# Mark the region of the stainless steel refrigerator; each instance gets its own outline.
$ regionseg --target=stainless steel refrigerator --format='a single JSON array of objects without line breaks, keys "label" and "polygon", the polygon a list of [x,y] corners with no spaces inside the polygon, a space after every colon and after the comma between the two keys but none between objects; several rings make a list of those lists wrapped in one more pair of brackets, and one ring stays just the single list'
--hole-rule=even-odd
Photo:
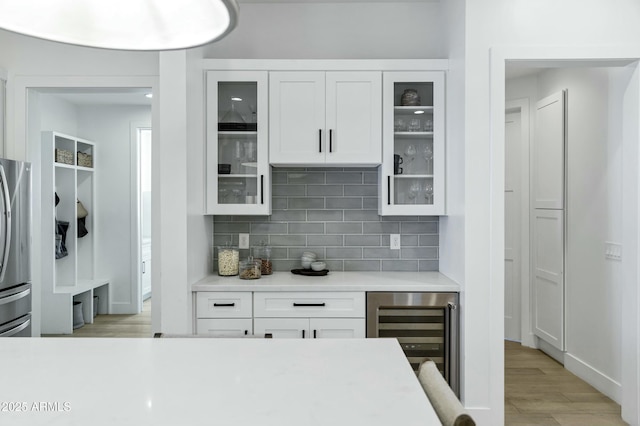
[{"label": "stainless steel refrigerator", "polygon": [[31,337],[31,305],[32,297],[30,256],[31,234],[31,163],[0,159],[0,337]]}]

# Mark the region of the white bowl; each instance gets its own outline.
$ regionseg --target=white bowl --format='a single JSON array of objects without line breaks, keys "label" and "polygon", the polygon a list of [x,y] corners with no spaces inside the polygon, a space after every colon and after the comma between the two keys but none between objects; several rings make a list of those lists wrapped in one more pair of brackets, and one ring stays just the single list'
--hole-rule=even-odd
[{"label": "white bowl", "polygon": [[304,251],[302,255],[302,258],[307,258],[315,260],[317,257],[316,253]]},{"label": "white bowl", "polygon": [[311,260],[308,260],[302,259],[301,263],[303,268],[306,269],[310,269],[312,263],[315,263]]},{"label": "white bowl", "polygon": [[326,267],[326,263],[324,262],[320,262],[312,262],[310,266],[313,271],[321,271],[325,269]]}]

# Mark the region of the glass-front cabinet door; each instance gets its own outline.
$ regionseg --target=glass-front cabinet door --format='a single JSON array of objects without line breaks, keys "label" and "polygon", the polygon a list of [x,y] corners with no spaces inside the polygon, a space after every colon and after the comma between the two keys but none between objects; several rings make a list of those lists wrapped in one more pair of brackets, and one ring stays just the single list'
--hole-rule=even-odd
[{"label": "glass-front cabinet door", "polygon": [[267,215],[271,213],[270,190],[271,183],[268,156],[268,118],[267,114],[268,102],[268,73],[261,71],[207,71],[206,75],[207,165],[206,198],[206,214],[223,215],[231,214],[254,215]]},{"label": "glass-front cabinet door", "polygon": [[383,161],[380,171],[380,215],[445,215],[445,182],[444,89],[444,72],[386,72],[383,76]]}]

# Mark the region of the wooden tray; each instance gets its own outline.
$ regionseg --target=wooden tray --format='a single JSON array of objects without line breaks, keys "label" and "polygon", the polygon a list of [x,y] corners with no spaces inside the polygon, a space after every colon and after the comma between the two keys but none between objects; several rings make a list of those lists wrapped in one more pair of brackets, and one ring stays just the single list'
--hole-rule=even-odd
[{"label": "wooden tray", "polygon": [[328,274],[329,270],[325,269],[320,271],[314,271],[310,269],[293,269],[290,271],[294,274],[308,276],[324,276]]}]

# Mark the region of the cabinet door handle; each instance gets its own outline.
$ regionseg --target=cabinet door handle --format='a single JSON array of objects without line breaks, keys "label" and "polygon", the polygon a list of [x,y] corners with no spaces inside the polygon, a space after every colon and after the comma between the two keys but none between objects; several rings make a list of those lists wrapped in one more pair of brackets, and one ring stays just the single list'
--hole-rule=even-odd
[{"label": "cabinet door handle", "polygon": [[147,262],[143,261],[142,264],[142,273],[144,274],[146,271],[145,263]]},{"label": "cabinet door handle", "polygon": [[329,151],[331,154],[332,150],[332,129],[329,129]]},{"label": "cabinet door handle", "polygon": [[235,303],[214,303],[213,306],[216,307],[231,307],[235,306]]},{"label": "cabinet door handle", "polygon": [[298,303],[294,302],[293,305],[295,307],[323,307],[326,305],[325,302],[319,303]]},{"label": "cabinet door handle", "polygon": [[388,176],[387,182],[388,186],[387,191],[388,205],[391,205],[391,200],[390,183],[390,176]]},{"label": "cabinet door handle", "polygon": [[303,328],[302,333],[302,337],[304,340],[305,336],[305,331]]},{"label": "cabinet door handle", "polygon": [[248,335],[248,330],[245,330],[244,333],[244,335]]},{"label": "cabinet door handle", "polygon": [[317,330],[314,329],[313,332],[313,337],[314,339],[317,338]]},{"label": "cabinet door handle", "polygon": [[322,129],[319,129],[319,152],[322,153]]},{"label": "cabinet door handle", "polygon": [[261,179],[260,183],[261,189],[260,191],[261,195],[261,204],[264,204],[264,175],[261,175]]}]

